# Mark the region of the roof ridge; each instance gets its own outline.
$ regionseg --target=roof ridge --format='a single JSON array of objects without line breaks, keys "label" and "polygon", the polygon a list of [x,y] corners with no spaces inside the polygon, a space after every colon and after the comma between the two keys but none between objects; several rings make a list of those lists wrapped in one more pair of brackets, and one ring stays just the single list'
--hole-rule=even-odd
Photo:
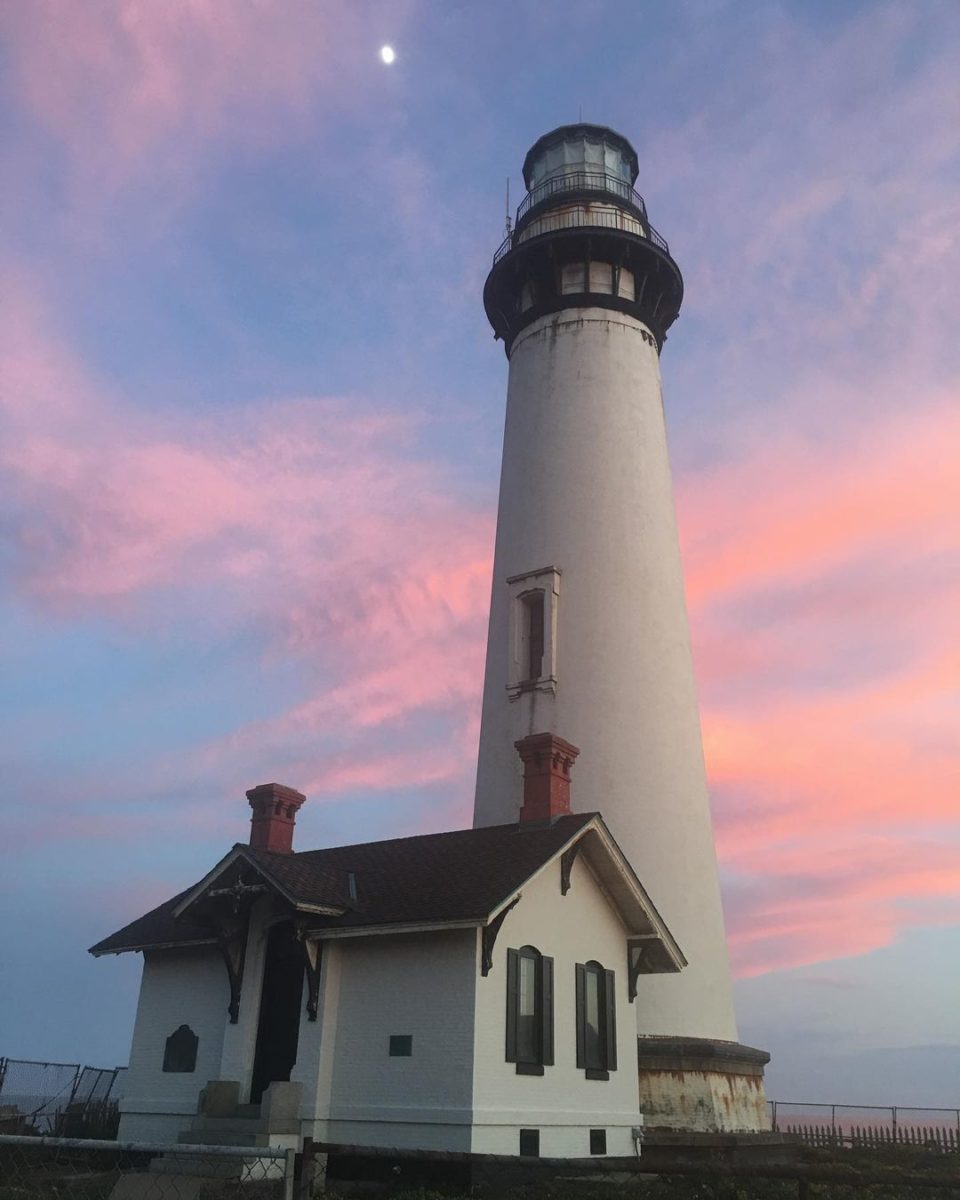
[{"label": "roof ridge", "polygon": [[[476,834],[482,832],[509,829],[519,830],[519,822],[508,822],[495,825],[483,826],[408,835],[386,839],[374,839],[370,841],[327,847],[319,847],[309,850],[294,851],[290,853],[274,851],[257,851],[257,853],[267,853],[283,859],[298,858],[334,851],[356,849],[379,845],[391,845],[401,842],[422,841],[462,834]],[[580,817],[584,821],[600,815],[599,810],[588,812],[573,812],[564,814],[551,824],[535,829],[525,830],[525,834],[548,832],[554,828],[558,822]]]}]

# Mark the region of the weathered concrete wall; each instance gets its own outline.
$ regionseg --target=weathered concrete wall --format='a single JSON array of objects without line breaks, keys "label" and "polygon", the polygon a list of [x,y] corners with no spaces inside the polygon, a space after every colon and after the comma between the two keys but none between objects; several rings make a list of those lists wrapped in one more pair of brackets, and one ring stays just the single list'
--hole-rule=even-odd
[{"label": "weathered concrete wall", "polygon": [[757,1132],[771,1129],[763,1082],[763,1068],[770,1057],[764,1052],[734,1043],[700,1039],[640,1038],[638,1048],[640,1105],[647,1127],[706,1132]]},{"label": "weathered concrete wall", "polygon": [[639,1083],[640,1108],[644,1115],[645,1126],[651,1128],[677,1128],[697,1132],[741,1132],[770,1129],[770,1123],[762,1079],[748,1076],[736,1076],[704,1072],[642,1072]]}]

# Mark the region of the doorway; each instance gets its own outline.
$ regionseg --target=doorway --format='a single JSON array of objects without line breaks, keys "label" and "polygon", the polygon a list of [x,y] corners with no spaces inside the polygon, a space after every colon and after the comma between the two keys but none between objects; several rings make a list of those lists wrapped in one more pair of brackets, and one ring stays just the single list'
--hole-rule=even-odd
[{"label": "doorway", "polygon": [[259,1103],[266,1088],[274,1081],[288,1081],[296,1061],[305,965],[302,948],[295,938],[292,924],[284,923],[273,927],[268,933],[250,1099],[250,1103]]}]

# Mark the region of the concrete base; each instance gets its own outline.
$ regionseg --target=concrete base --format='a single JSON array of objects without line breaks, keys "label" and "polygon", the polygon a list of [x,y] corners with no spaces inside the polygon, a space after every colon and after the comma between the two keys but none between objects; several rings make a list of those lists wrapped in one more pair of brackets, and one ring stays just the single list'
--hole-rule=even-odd
[{"label": "concrete base", "polygon": [[646,1130],[671,1130],[700,1133],[748,1133],[769,1131],[771,1127],[763,1082],[763,1069],[770,1057],[767,1052],[733,1042],[708,1039],[651,1036],[638,1038],[639,1099]]}]

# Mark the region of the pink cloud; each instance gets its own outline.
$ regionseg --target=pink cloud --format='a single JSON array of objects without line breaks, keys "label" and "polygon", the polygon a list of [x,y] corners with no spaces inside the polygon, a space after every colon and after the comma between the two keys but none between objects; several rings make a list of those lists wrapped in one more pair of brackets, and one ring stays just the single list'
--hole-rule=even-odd
[{"label": "pink cloud", "polygon": [[[737,968],[746,975],[869,950],[888,943],[914,920],[957,912],[960,905],[960,825],[956,812],[960,767],[955,737],[960,653],[955,614],[960,610],[960,479],[954,466],[960,453],[960,411],[954,395],[915,397],[908,411],[890,408],[866,430],[825,445],[810,441],[775,444],[758,439],[738,460],[682,480],[680,502],[696,660],[703,690],[702,721],[721,861],[755,900],[732,907],[729,930]],[[886,382],[891,392],[904,385],[896,373]]]},{"label": "pink cloud", "polygon": [[[0,330],[0,359],[6,337],[15,338],[20,351],[10,389],[0,397],[0,413],[8,425],[0,465],[16,507],[13,525],[19,545],[19,587],[29,601],[66,620],[74,613],[105,612],[134,621],[140,604],[161,590],[180,592],[182,611],[191,611],[190,592],[215,587],[220,628],[255,625],[262,630],[267,654],[293,656],[317,682],[315,694],[268,719],[199,750],[192,764],[179,763],[179,770],[230,771],[260,762],[302,766],[302,746],[313,742],[314,757],[298,781],[328,795],[337,786],[370,789],[456,779],[463,788],[470,755],[457,730],[473,732],[472,709],[479,695],[493,530],[490,516],[459,501],[445,470],[416,452],[416,419],[333,398],[283,400],[216,418],[163,420],[137,410],[94,386],[41,318],[42,306],[22,288],[7,297],[20,318],[13,332]],[[400,728],[418,713],[447,721],[448,751],[424,756],[416,745],[402,755],[376,743],[378,727]],[[167,763],[163,775],[175,779],[178,767]]]}]

